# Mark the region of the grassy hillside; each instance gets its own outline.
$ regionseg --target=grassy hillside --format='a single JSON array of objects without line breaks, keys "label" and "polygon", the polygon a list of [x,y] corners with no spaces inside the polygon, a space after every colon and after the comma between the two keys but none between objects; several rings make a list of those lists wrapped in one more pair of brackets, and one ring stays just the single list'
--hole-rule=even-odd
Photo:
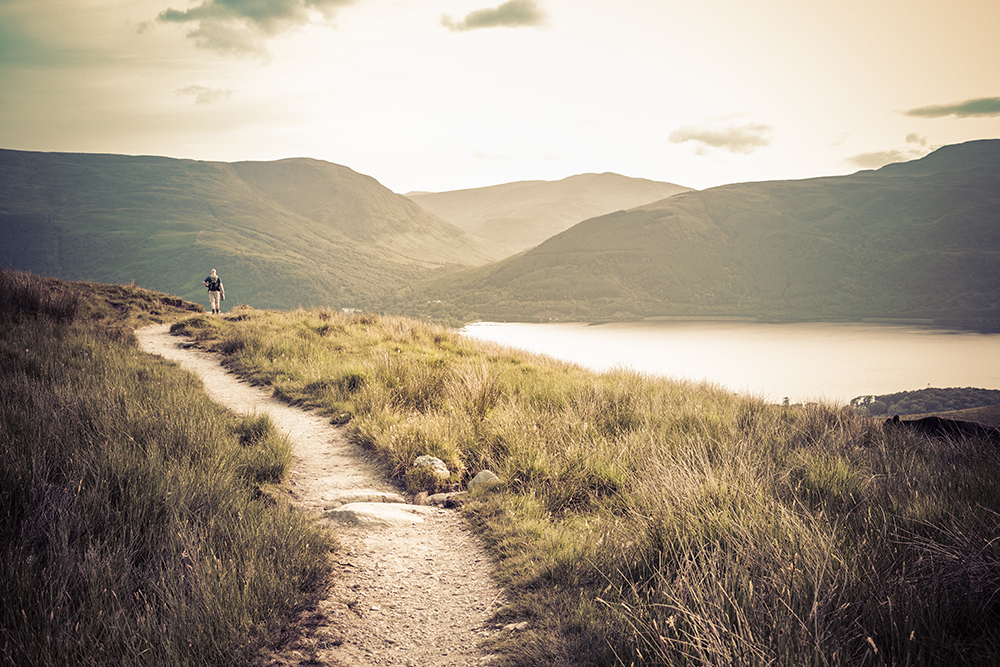
[{"label": "grassy hillside", "polygon": [[439,456],[453,472],[450,482],[463,483],[485,467],[501,475],[500,485],[474,493],[465,511],[494,553],[498,577],[511,603],[497,614],[498,623],[526,622],[525,630],[491,639],[503,665],[943,665],[980,665],[1000,663],[1000,485],[1000,459],[995,448],[979,442],[935,440],[896,430],[884,431],[880,422],[834,407],[783,408],[707,386],[616,372],[596,374],[565,363],[473,342],[451,330],[401,318],[314,310],[283,313],[246,310],[231,318],[197,318],[179,326],[225,357],[227,366],[274,389],[280,397],[321,410],[336,422],[348,422],[351,436],[375,452],[400,483],[415,491],[430,480],[411,474],[410,462],[422,453]]},{"label": "grassy hillside", "polygon": [[422,207],[470,233],[499,245],[512,254],[531,248],[585,219],[659,200],[690,189],[674,184],[627,177],[611,173],[575,175],[559,181],[526,181],[458,191],[435,193],[416,193],[407,195]]},{"label": "grassy hillside", "polygon": [[418,266],[433,268],[446,264],[461,265],[477,265],[503,256],[502,251],[478,239],[459,232],[455,226],[429,213],[409,200],[386,189],[371,177],[359,174],[348,168],[322,161],[302,158],[267,162],[234,162],[232,167],[243,180],[289,210],[344,235],[368,248],[383,248]]},{"label": "grassy hillside", "polygon": [[1000,428],[1000,405],[987,406],[957,410],[950,410],[931,413],[918,413],[910,418],[918,418],[932,415],[952,419],[975,422]]},{"label": "grassy hillside", "polygon": [[0,270],[0,565],[0,662],[6,665],[248,665],[263,645],[280,639],[289,614],[312,596],[328,570],[325,555],[331,547],[329,536],[289,508],[275,488],[288,471],[292,455],[287,441],[266,418],[233,415],[206,398],[198,379],[173,364],[139,352],[132,330],[141,324],[175,320],[202,308],[167,295],[136,288],[64,282]]},{"label": "grassy hillside", "polygon": [[0,506],[0,657],[11,664],[245,664],[282,629],[281,619],[321,577],[327,542],[271,494],[288,461],[287,444],[265,420],[229,415],[207,400],[187,372],[137,352],[130,330],[143,322],[182,318],[174,327],[221,354],[229,368],[341,423],[413,492],[432,481],[410,473],[410,462],[422,453],[441,457],[459,485],[486,467],[501,475],[501,484],[473,493],[465,511],[494,554],[497,575],[511,603],[497,612],[497,623],[527,622],[525,629],[490,639],[502,665],[823,664],[984,665],[1000,662],[1000,490],[997,448],[976,441],[928,439],[828,405],[786,409],[707,385],[651,378],[620,371],[598,374],[564,363],[471,341],[451,330],[408,319],[321,309],[280,312],[245,309],[224,318],[206,317],[192,304],[137,288],[72,284],[0,271],[0,396],[3,400]]},{"label": "grassy hillside", "polygon": [[363,306],[376,296],[447,268],[476,264],[500,257],[499,253],[349,168],[311,160],[287,160],[270,163],[213,163],[155,157],[20,152],[0,150],[0,262],[11,267],[66,279],[138,284],[205,303],[202,279],[215,267],[226,283],[227,308],[237,303],[288,309],[303,304]]},{"label": "grassy hillside", "polygon": [[495,264],[429,281],[401,293],[396,307],[404,313],[450,315],[459,319],[595,319],[666,315],[736,315],[775,319],[880,318],[933,318],[977,325],[1000,326],[1000,139],[942,148],[921,160],[848,176],[802,180],[739,184],[676,195],[666,200],[584,221],[529,251]]}]

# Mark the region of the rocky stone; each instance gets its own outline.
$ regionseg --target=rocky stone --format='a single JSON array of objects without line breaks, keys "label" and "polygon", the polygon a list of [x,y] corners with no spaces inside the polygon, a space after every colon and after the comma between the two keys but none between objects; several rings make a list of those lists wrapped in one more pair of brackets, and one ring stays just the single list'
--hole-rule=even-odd
[{"label": "rocky stone", "polygon": [[326,512],[324,516],[350,525],[365,526],[404,526],[423,522],[426,515],[439,511],[432,507],[393,503],[375,502],[357,502],[347,504]]},{"label": "rocky stone", "polygon": [[415,459],[412,467],[428,467],[437,476],[443,479],[447,479],[450,475],[448,468],[441,459],[426,454]]},{"label": "rocky stone", "polygon": [[328,510],[352,503],[395,503],[404,504],[406,501],[400,494],[389,491],[383,491],[367,488],[339,490],[332,495],[328,497],[324,503],[323,507]]},{"label": "rocky stone", "polygon": [[426,504],[448,508],[454,508],[461,507],[468,499],[468,494],[465,492],[450,492],[434,494],[426,498]]},{"label": "rocky stone", "polygon": [[480,487],[488,487],[500,483],[500,479],[496,474],[489,470],[484,470],[480,472],[469,482],[468,486],[469,492]]}]

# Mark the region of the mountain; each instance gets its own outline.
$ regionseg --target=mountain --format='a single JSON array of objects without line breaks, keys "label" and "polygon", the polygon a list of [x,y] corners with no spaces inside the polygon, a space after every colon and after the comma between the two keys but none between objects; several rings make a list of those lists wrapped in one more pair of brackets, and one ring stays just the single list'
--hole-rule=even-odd
[{"label": "mountain", "polygon": [[674,184],[627,177],[612,173],[575,175],[559,181],[525,181],[472,189],[437,193],[408,193],[408,197],[427,210],[472,234],[502,247],[512,254],[532,247],[588,218],[653,202],[690,189]]},{"label": "mountain", "polygon": [[430,280],[401,293],[395,307],[423,303],[423,314],[455,319],[588,320],[658,316],[746,316],[778,319],[934,318],[976,325],[1000,326],[1000,140],[983,140],[942,148],[921,159],[846,176],[738,184],[679,194],[664,200],[586,220],[530,250],[494,264]]},{"label": "mountain", "polygon": [[139,285],[204,303],[203,277],[214,267],[224,279],[229,304],[246,303],[258,307],[293,308],[299,305],[364,306],[377,296],[437,272],[499,259],[504,253],[420,208],[415,203],[346,167],[311,159],[230,163],[116,155],[47,153],[0,150],[0,262],[9,267],[58,278]]}]

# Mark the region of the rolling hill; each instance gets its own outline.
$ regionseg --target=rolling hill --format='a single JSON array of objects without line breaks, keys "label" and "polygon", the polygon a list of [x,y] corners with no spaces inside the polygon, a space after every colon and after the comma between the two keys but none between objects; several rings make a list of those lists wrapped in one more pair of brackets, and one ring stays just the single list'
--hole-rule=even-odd
[{"label": "rolling hill", "polygon": [[0,150],[0,262],[9,267],[58,278],[113,283],[133,283],[200,302],[206,301],[201,279],[216,267],[226,284],[228,303],[287,309],[302,305],[365,306],[381,294],[437,272],[499,259],[504,253],[420,208],[415,203],[346,167],[311,159],[229,163],[115,155],[46,153]]},{"label": "rolling hill", "polygon": [[921,159],[846,176],[738,184],[679,194],[667,199],[583,221],[530,250],[497,263],[429,280],[398,294],[395,308],[409,313],[462,320],[593,320],[661,316],[746,316],[785,319],[929,318],[979,326],[1000,326],[1000,140],[985,140],[944,147]]},{"label": "rolling hill", "polygon": [[659,200],[690,189],[674,184],[627,177],[612,173],[591,174],[574,175],[558,181],[525,181],[472,189],[437,193],[413,193],[406,195],[427,210],[472,234],[503,247],[510,255],[532,247],[586,219]]}]

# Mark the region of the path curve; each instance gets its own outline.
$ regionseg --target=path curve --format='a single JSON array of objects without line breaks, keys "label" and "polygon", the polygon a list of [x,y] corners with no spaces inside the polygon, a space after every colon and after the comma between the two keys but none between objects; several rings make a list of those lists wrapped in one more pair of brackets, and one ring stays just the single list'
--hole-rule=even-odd
[{"label": "path curve", "polygon": [[327,419],[280,401],[266,388],[254,386],[222,368],[216,356],[194,348],[183,339],[170,335],[169,324],[147,326],[135,332],[142,350],[172,360],[201,378],[209,398],[240,414],[268,414],[278,430],[289,436],[295,458],[287,485],[294,505],[330,524],[341,546],[332,557],[334,576],[320,603],[300,615],[300,636],[279,654],[267,655],[260,664],[275,667],[302,665],[356,666],[395,665],[430,667],[463,667],[489,664],[495,657],[478,650],[478,642],[498,630],[486,623],[503,598],[490,576],[491,560],[455,511],[405,504],[364,451],[347,439],[343,428],[331,425]]}]

